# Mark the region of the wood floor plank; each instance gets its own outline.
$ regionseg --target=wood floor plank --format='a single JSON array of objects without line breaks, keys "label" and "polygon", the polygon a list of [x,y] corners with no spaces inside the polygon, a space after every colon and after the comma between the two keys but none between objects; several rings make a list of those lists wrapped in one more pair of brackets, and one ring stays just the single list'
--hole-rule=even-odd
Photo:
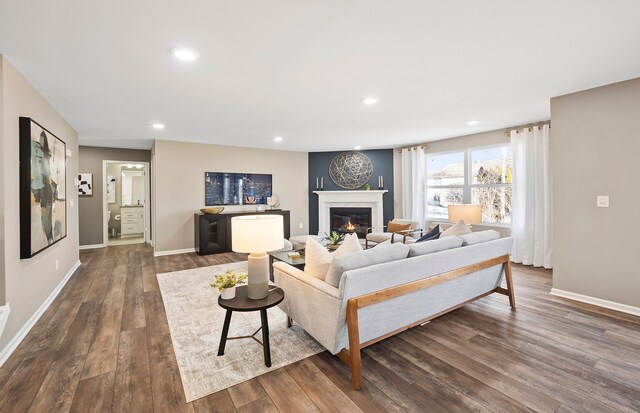
[{"label": "wood floor plank", "polygon": [[363,387],[359,390],[353,390],[349,370],[342,362],[327,352],[324,352],[313,356],[309,359],[346,395],[362,410],[366,412],[404,412],[405,410],[379,390],[374,384],[370,382],[364,376],[363,383]]},{"label": "wood floor plank", "polygon": [[[439,382],[451,387],[463,395],[473,400],[490,410],[517,412],[534,412],[535,410],[500,392],[449,364],[421,350],[421,348],[413,345],[399,338],[384,342],[380,351],[387,357],[393,354],[390,361],[401,366],[416,366],[426,373],[425,377],[439,380]],[[549,413],[555,410],[549,409]]]},{"label": "wood floor plank", "polygon": [[309,360],[306,359],[285,367],[286,370],[318,408],[325,413],[333,412],[354,413],[362,412],[362,410],[336,386]]},{"label": "wood floor plank", "polygon": [[149,356],[149,361],[154,412],[170,412],[174,413],[183,412],[194,412],[193,404],[186,404],[185,397],[170,337],[168,334],[156,336],[148,336],[147,341]]},{"label": "wood floor plank", "polygon": [[125,286],[125,292],[123,306],[123,312],[121,324],[121,330],[125,331],[147,326],[146,325],[144,301],[144,292],[142,270],[142,260],[140,251],[129,253],[129,261],[127,267],[127,278]]},{"label": "wood floor plank", "polygon": [[280,412],[268,396],[267,396],[244,405],[238,408],[238,413],[276,413]]},{"label": "wood floor plank", "polygon": [[229,395],[232,400],[235,407],[237,408],[244,405],[265,397],[267,394],[257,378],[252,379],[233,386],[227,389]]},{"label": "wood floor plank", "polygon": [[192,403],[195,411],[195,413],[234,413],[237,411],[231,398],[226,390],[223,390],[196,400]]},{"label": "wood floor plank", "polygon": [[113,407],[114,411],[149,412],[154,408],[151,393],[151,382],[146,332],[145,327],[121,332],[118,353],[118,359],[115,379]]},{"label": "wood floor plank", "polygon": [[113,391],[115,372],[111,372],[92,377],[85,380],[81,380],[77,388],[75,397],[70,411],[73,413],[100,413],[112,411]]},{"label": "wood floor plank", "polygon": [[26,412],[33,401],[53,362],[56,352],[51,351],[41,353],[37,356],[24,359],[16,369],[0,392],[0,412]]},{"label": "wood floor plank", "polygon": [[280,412],[320,412],[319,408],[312,401],[284,369],[279,369],[265,374],[259,377],[260,382],[273,403]]},{"label": "wood floor plank", "polygon": [[123,303],[122,299],[106,299],[102,305],[101,312],[91,345],[87,356],[82,375],[82,379],[86,379],[92,377],[115,371],[117,364],[117,354],[119,342]]}]

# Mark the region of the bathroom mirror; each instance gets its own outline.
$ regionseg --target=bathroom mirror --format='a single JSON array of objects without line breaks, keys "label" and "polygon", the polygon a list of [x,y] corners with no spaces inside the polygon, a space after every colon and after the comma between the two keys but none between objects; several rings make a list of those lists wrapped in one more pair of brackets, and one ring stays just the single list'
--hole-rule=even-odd
[{"label": "bathroom mirror", "polygon": [[140,170],[123,170],[122,174],[121,197],[123,206],[140,205],[144,205],[145,199],[144,176],[144,172]]}]

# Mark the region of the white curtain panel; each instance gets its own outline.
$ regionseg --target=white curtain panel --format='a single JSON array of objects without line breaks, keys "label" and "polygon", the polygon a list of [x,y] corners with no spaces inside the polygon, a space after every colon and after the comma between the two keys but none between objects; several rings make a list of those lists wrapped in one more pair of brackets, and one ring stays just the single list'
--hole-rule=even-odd
[{"label": "white curtain panel", "polygon": [[426,166],[426,154],[423,148],[408,148],[402,150],[401,156],[402,166],[402,196],[403,218],[418,221],[421,225],[425,225],[425,188]]},{"label": "white curtain panel", "polygon": [[550,129],[548,124],[541,127],[526,128],[517,132],[514,130],[510,131],[513,159],[512,208],[512,234],[514,241],[512,256],[513,262],[552,269],[552,175],[550,157]]}]

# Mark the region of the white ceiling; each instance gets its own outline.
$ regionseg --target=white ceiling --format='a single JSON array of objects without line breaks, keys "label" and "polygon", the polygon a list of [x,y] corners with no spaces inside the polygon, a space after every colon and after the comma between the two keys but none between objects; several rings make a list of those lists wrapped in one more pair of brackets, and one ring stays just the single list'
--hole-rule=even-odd
[{"label": "white ceiling", "polygon": [[[240,1],[114,0],[15,1],[0,0],[0,50],[78,131],[83,145],[150,148],[153,138],[310,151],[389,147],[440,139],[548,119],[550,97],[640,76],[640,0],[451,1],[255,0]],[[200,59],[190,64],[176,60],[169,51],[175,46],[188,46],[200,52]],[[362,106],[361,97],[372,93],[382,98],[376,106]],[[167,125],[164,131],[155,131],[149,125],[157,120]],[[274,134],[285,137],[281,144],[272,142]],[[477,126],[465,125],[471,118],[481,121]]]}]

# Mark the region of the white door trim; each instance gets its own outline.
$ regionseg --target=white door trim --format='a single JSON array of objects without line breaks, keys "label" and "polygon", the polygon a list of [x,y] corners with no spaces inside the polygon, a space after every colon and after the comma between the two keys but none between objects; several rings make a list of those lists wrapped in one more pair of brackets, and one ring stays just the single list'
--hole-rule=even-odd
[{"label": "white door trim", "polygon": [[151,225],[150,224],[150,188],[151,184],[150,179],[150,162],[113,160],[102,160],[103,177],[102,181],[103,193],[102,208],[103,230],[103,244],[108,246],[108,219],[107,196],[107,165],[111,163],[124,164],[128,164],[135,163],[144,165],[145,179],[145,202],[144,207],[145,219],[144,240],[147,244],[151,242],[150,229]]}]

